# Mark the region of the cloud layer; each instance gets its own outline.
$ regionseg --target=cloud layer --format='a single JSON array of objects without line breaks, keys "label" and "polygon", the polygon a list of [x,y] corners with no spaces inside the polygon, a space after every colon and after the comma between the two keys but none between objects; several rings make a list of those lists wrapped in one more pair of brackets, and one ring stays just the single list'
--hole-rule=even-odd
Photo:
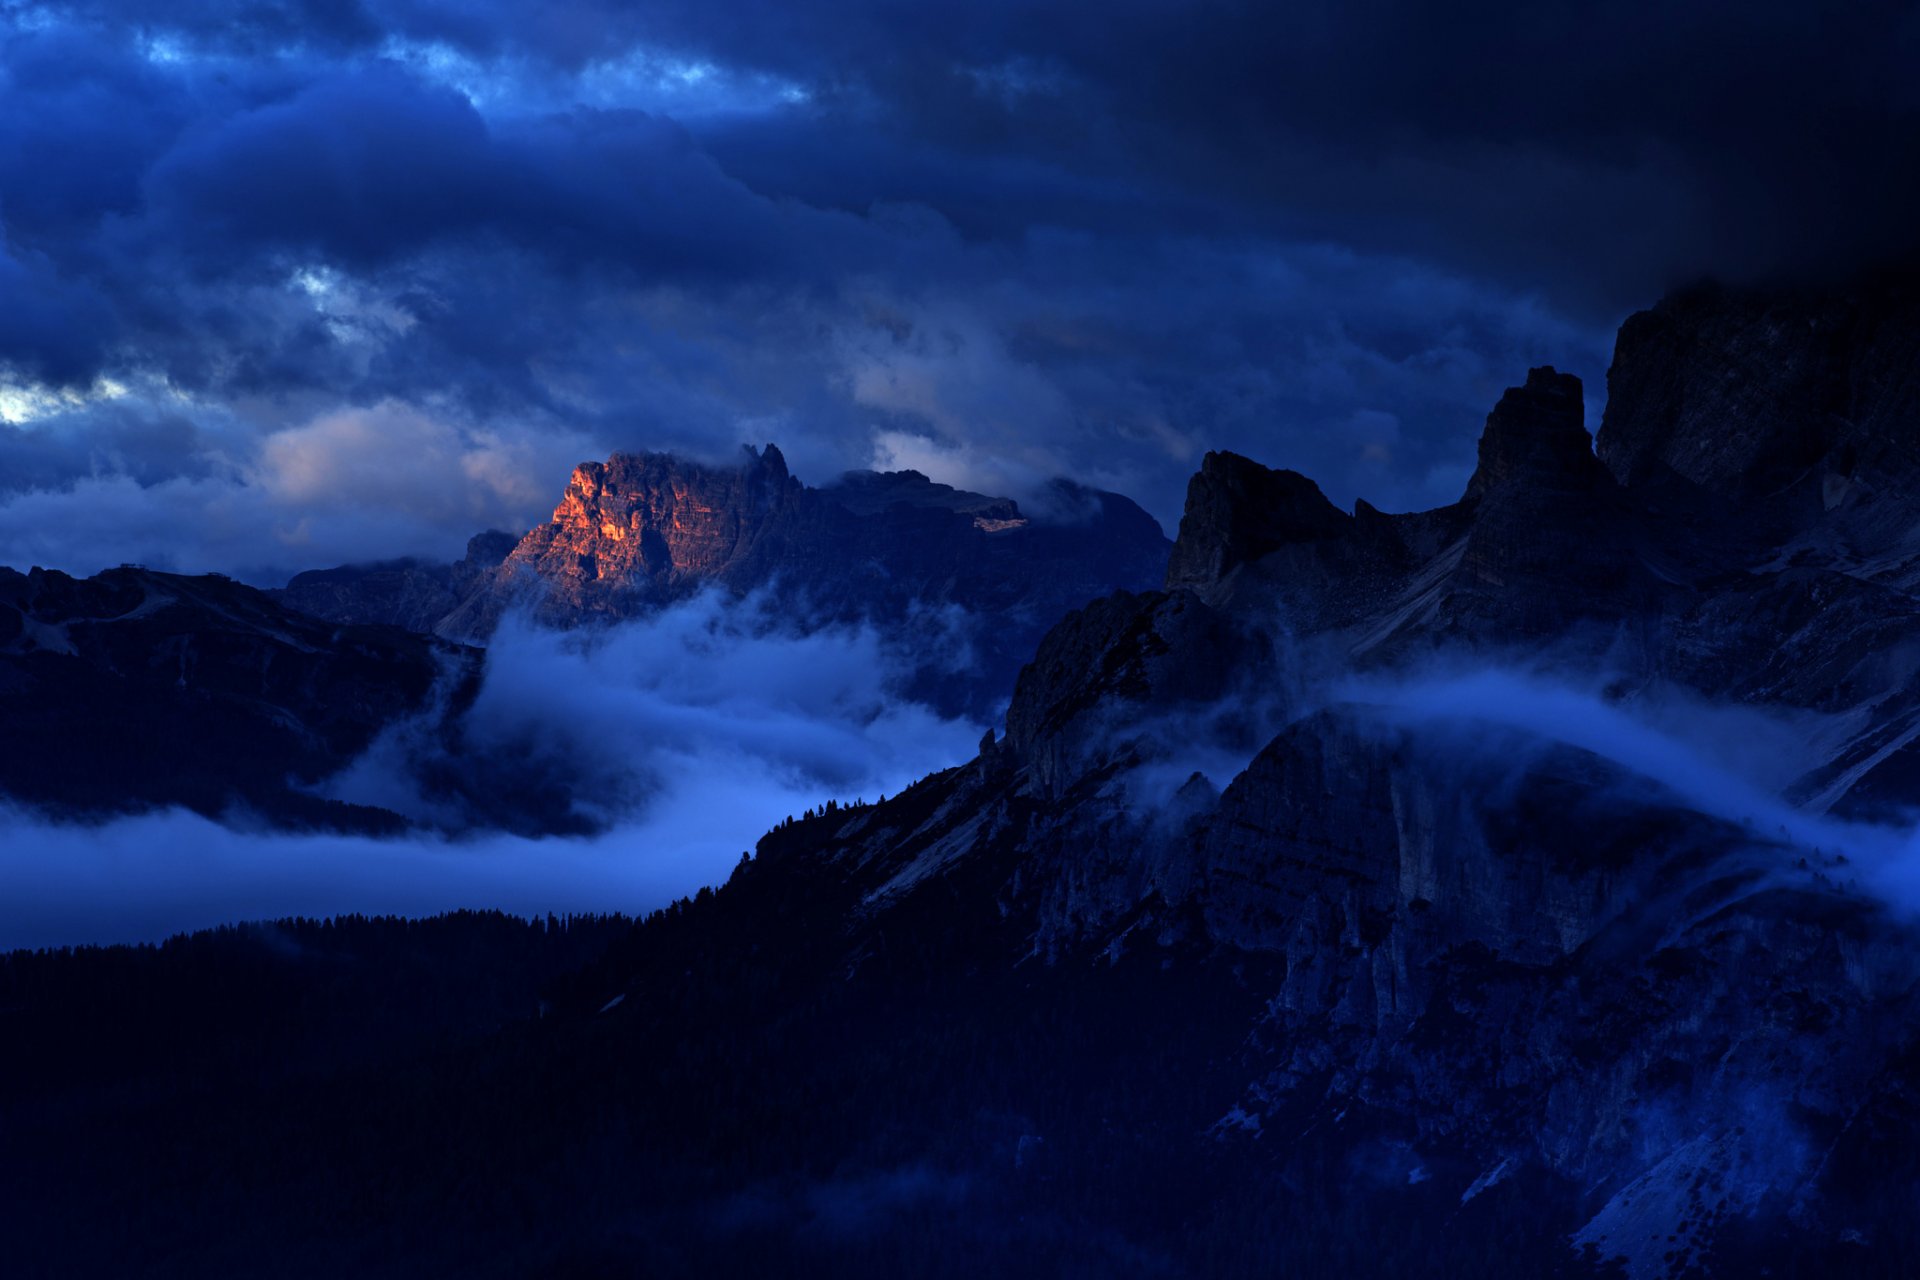
[{"label": "cloud layer", "polygon": [[[1091,22],[1077,6],[985,4],[930,27],[899,6],[832,0],[793,5],[415,4],[411,0],[14,3],[0,8],[0,495],[7,506],[0,558],[85,569],[129,551],[85,526],[153,529],[138,554],[261,577],[372,552],[442,554],[487,521],[530,524],[580,458],[638,446],[721,454],[740,441],[778,439],[806,478],[893,457],[1007,488],[1059,471],[1135,493],[1169,521],[1198,452],[1225,446],[1314,473],[1336,497],[1415,507],[1455,497],[1480,419],[1499,391],[1535,362],[1574,368],[1598,391],[1613,322],[1679,275],[1839,269],[1904,247],[1920,217],[1920,99],[1910,77],[1920,26],[1905,6],[1871,3],[1828,14],[1782,5],[1231,7],[1117,4]],[[374,549],[316,493],[272,487],[283,434],[332,430],[339,468],[382,471],[383,441],[328,428],[345,414],[428,421],[447,438],[408,469],[410,514]],[[262,506],[296,536],[244,551]],[[515,487],[463,464],[470,452],[512,458]]]},{"label": "cloud layer", "polygon": [[[458,757],[415,726],[399,726],[324,790],[339,798],[389,807],[466,836],[387,839],[278,833],[166,812],[94,825],[62,825],[0,811],[0,947],[155,938],[238,919],[354,912],[432,913],[469,906],[524,912],[647,911],[724,878],[767,829],[829,799],[874,800],[972,755],[981,727],[944,719],[896,694],[908,666],[892,641],[865,627],[843,627],[798,634],[752,600],[736,605],[708,595],[650,619],[592,635],[539,631],[513,622],[496,638]],[[500,833],[535,819],[534,830],[575,829],[594,834],[540,839]]]}]

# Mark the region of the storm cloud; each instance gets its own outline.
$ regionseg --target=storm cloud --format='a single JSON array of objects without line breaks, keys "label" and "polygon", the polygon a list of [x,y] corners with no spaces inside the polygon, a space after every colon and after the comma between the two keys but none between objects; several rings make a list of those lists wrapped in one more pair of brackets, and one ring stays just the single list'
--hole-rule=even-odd
[{"label": "storm cloud", "polygon": [[[1016,493],[1057,472],[1132,493],[1169,524],[1199,453],[1227,447],[1316,474],[1334,497],[1416,508],[1456,497],[1485,408],[1525,368],[1545,362],[1583,374],[1597,403],[1613,323],[1681,277],[1842,270],[1904,250],[1920,215],[1920,21],[1904,6],[1368,6],[978,5],[934,23],[894,4],[427,5],[385,0],[325,4],[6,3],[0,16],[0,559],[84,570],[127,556],[270,579],[303,567],[372,555],[450,554],[479,526],[537,521],[576,461],[620,448],[670,448],[713,457],[744,441],[777,440],[806,479],[879,461]],[[405,518],[342,520],[324,493],[275,487],[283,435],[332,431],[340,468],[377,469],[385,444],[328,426],[357,416],[441,433],[408,480]],[[515,487],[463,459],[511,457]]]}]

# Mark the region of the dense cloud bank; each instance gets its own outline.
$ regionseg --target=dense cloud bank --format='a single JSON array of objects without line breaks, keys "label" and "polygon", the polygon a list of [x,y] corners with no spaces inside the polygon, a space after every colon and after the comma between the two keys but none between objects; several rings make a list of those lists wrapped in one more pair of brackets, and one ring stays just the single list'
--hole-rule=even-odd
[{"label": "dense cloud bank", "polygon": [[0,560],[86,569],[123,558],[266,578],[370,554],[452,554],[478,526],[526,527],[543,514],[575,460],[649,446],[718,456],[740,441],[778,439],[808,480],[878,461],[1017,496],[1056,472],[1138,495],[1165,521],[1200,450],[1232,447],[1321,476],[1332,494],[1415,508],[1456,497],[1482,409],[1518,369],[1550,361],[1599,383],[1612,321],[1678,275],[1839,269],[1898,248],[1916,218],[1916,21],[1898,5],[1866,4],[1836,14],[1770,5],[1201,10],[1173,5],[973,7],[934,28],[889,5],[422,6],[396,1],[317,6],[213,0],[189,5],[12,3],[0,10]]},{"label": "dense cloud bank", "polygon": [[[858,626],[799,633],[752,600],[737,605],[709,596],[609,631],[555,633],[512,622],[496,638],[457,758],[423,725],[399,725],[353,767],[321,789],[339,798],[394,808],[432,829],[456,833],[393,840],[269,831],[238,813],[222,824],[185,813],[162,813],[89,825],[57,825],[19,812],[0,813],[0,947],[151,938],[239,919],[355,912],[427,914],[469,906],[521,912],[645,911],[723,879],[768,828],[828,800],[876,799],[971,755],[981,727],[943,719],[896,693],[907,671],[900,638]],[[576,836],[505,835],[502,823],[534,830],[577,829]]]},{"label": "dense cloud bank", "polygon": [[[394,727],[354,766],[319,789],[331,797],[398,810],[422,826],[406,839],[272,832],[237,812],[222,823],[175,811],[88,825],[56,824],[16,810],[0,814],[0,947],[146,939],[238,919],[357,912],[428,914],[467,906],[520,912],[645,911],[720,880],[768,828],[827,799],[876,799],[971,756],[981,727],[944,719],[899,695],[913,637],[854,626],[800,633],[754,598],[737,604],[709,594],[650,619],[599,632],[554,633],[511,619],[498,636],[457,753],[423,721]],[[1290,721],[1332,708],[1443,749],[1476,788],[1503,771],[1517,784],[1551,746],[1587,751],[1645,785],[1611,793],[1623,809],[1679,806],[1750,832],[1735,893],[1816,881],[1874,895],[1904,914],[1920,909],[1920,864],[1912,822],[1848,820],[1791,802],[1792,787],[1846,731],[1841,717],[1707,703],[1686,691],[1646,685],[1623,697],[1598,676],[1581,684],[1532,665],[1437,661],[1415,670],[1350,677],[1289,649],[1274,670],[1220,702],[1112,722],[1106,730],[1137,762],[1115,779],[1114,798],[1167,837]],[[1196,770],[1211,784],[1196,794],[1187,781]]]},{"label": "dense cloud bank", "polygon": [[[450,743],[441,731],[440,711],[392,727],[357,764],[323,788],[333,798],[391,809],[425,825],[457,831],[506,825],[539,830],[599,830],[640,817],[701,840],[703,822],[723,826],[742,849],[777,820],[832,798],[870,798],[971,755],[980,727],[943,718],[903,694],[915,671],[939,656],[913,650],[925,633],[918,625],[887,633],[867,624],[802,627],[759,594],[737,601],[715,590],[650,616],[603,629],[551,631],[511,615],[489,642],[483,684]],[[949,656],[964,663],[964,647]]]}]

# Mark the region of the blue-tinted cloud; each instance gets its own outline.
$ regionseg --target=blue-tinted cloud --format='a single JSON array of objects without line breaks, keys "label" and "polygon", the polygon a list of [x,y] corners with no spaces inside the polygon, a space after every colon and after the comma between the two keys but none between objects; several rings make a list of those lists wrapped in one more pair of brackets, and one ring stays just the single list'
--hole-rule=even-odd
[{"label": "blue-tinted cloud", "polygon": [[[595,634],[541,632],[510,622],[488,651],[484,683],[467,721],[457,793],[435,786],[443,743],[400,724],[324,790],[333,796],[391,807],[468,832],[465,838],[382,839],[251,830],[244,814],[225,824],[176,811],[74,826],[0,808],[0,948],[153,938],[236,920],[358,911],[427,914],[470,906],[521,912],[647,911],[721,880],[771,826],[829,800],[873,800],[969,757],[983,730],[898,697],[907,668],[930,655],[899,653],[900,640],[860,626],[801,633],[752,599],[737,605],[709,595],[642,621]],[[500,833],[495,824],[511,810],[520,818],[537,811],[559,827],[569,816],[598,831],[592,837],[534,839]]]},{"label": "blue-tinted cloud", "polygon": [[[392,404],[541,453],[540,440],[723,453],[742,440],[778,439],[808,478],[912,451],[1009,485],[1054,469],[1130,490],[1170,520],[1197,451],[1225,446],[1314,472],[1333,494],[1413,507],[1454,497],[1485,407],[1529,365],[1548,361],[1600,384],[1612,322],[1679,273],[1835,267],[1901,246],[1920,220],[1920,98],[1909,75],[1920,26],[1898,5],[1862,4],[1811,21],[1800,7],[1765,5],[1222,7],[978,5],[929,24],[911,9],[856,0],[714,5],[152,2],[10,3],[0,19],[0,420],[38,437],[0,452],[32,459],[0,488],[61,490],[124,457],[137,487],[255,467],[267,439],[330,414]],[[458,546],[453,513],[425,541]],[[134,422],[163,424],[145,445],[130,438]],[[348,550],[318,540],[315,561]]]}]

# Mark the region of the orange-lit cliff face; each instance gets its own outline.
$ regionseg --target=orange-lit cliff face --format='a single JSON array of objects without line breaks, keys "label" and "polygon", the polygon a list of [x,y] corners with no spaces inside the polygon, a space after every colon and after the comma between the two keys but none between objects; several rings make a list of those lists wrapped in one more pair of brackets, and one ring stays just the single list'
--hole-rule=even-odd
[{"label": "orange-lit cliff face", "polygon": [[483,639],[509,609],[527,607],[543,623],[565,627],[640,616],[709,588],[734,596],[762,593],[797,627],[862,621],[888,627],[925,657],[915,694],[948,710],[990,715],[1042,633],[1063,615],[1117,589],[1144,590],[1162,582],[1170,543],[1155,521],[1130,500],[1060,481],[1049,496],[1055,520],[1029,520],[1013,500],[954,489],[915,472],[852,472],[819,489],[791,477],[777,447],[743,450],[733,466],[697,463],[665,454],[618,455],[577,467],[550,521],[528,532],[494,569],[470,551],[462,599],[432,627],[445,637]]},{"label": "orange-lit cliff face", "polygon": [[1117,588],[1140,589],[1159,584],[1169,543],[1153,519],[1126,499],[1061,483],[1056,497],[1075,518],[1050,524],[1029,521],[1012,500],[955,490],[914,472],[851,473],[825,488],[810,488],[791,475],[778,448],[743,449],[736,464],[715,466],[663,454],[621,454],[577,467],[550,521],[525,534],[497,569],[477,571],[462,602],[434,628],[447,637],[482,638],[510,606],[529,603],[542,621],[560,625],[637,616],[711,586],[734,595],[771,589],[799,621],[904,619],[923,608],[957,607],[1019,633],[989,665],[1015,669],[1040,631],[1064,613]]},{"label": "orange-lit cliff face", "polygon": [[550,523],[530,531],[509,556],[504,567],[508,575],[537,575],[558,603],[579,611],[602,612],[613,595],[654,599],[674,596],[709,580],[727,580],[771,522],[800,500],[800,486],[791,479],[778,449],[770,445],[762,452],[747,450],[744,462],[735,468],[709,467],[662,455],[615,455],[604,463],[585,463],[576,469]]}]

